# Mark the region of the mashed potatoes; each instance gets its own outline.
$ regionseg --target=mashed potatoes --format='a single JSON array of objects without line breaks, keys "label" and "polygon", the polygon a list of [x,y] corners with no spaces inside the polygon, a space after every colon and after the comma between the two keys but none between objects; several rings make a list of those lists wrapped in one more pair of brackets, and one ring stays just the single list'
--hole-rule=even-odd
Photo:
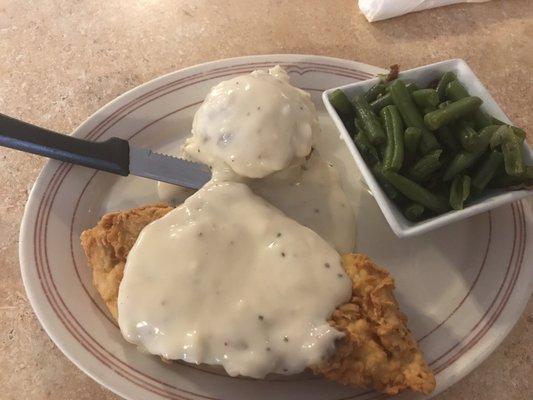
[{"label": "mashed potatoes", "polygon": [[192,157],[199,161],[215,167],[225,164],[238,175],[253,178],[260,178],[282,169],[310,154],[313,138],[319,129],[315,108],[308,93],[290,85],[287,73],[278,66],[268,71],[259,70],[220,83],[212,89],[195,115],[192,128],[192,137],[185,143],[185,151]]}]

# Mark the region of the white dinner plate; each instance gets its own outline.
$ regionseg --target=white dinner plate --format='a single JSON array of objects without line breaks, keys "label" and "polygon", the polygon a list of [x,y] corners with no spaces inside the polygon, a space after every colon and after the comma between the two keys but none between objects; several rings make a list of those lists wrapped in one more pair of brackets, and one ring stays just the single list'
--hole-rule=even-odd
[{"label": "white dinner plate", "polygon": [[[396,280],[396,293],[402,308],[409,318],[409,325],[437,378],[436,394],[462,378],[490,354],[503,339],[520,315],[531,293],[533,277],[533,202],[524,200],[414,238],[400,239],[393,234],[371,196],[357,189],[360,184],[358,171],[347,149],[325,115],[320,97],[322,90],[369,78],[382,69],[350,61],[316,56],[292,55],[270,55],[229,59],[203,64],[166,75],[132,90],[100,109],[74,132],[72,136],[100,141],[115,136],[129,140],[136,145],[172,152],[189,132],[193,114],[210,88],[222,80],[257,69],[279,64],[286,68],[293,84],[310,92],[320,112],[324,128],[318,145],[322,153],[336,164],[341,173],[344,186],[358,214],[357,251],[367,253],[379,264],[389,269]],[[26,207],[20,235],[20,254],[22,274],[28,297],[43,327],[66,356],[95,380],[127,399],[280,400],[367,400],[385,397],[377,392],[349,388],[306,373],[290,377],[274,376],[265,381],[230,377],[217,369],[180,363],[164,364],[158,358],[141,353],[124,341],[117,327],[91,283],[91,275],[79,241],[80,232],[94,225],[104,212],[157,201],[154,181],[122,177],[50,160],[44,168],[35,184]],[[422,397],[407,393],[400,397],[413,399]]]}]

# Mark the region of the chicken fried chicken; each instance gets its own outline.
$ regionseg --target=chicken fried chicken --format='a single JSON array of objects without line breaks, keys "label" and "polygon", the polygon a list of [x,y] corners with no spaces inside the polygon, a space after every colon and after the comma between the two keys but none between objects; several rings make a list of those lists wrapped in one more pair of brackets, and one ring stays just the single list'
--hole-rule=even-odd
[{"label": "chicken fried chicken", "polygon": [[143,228],[150,223],[162,217],[173,209],[165,204],[155,204],[129,210],[125,212],[116,212],[105,214],[94,228],[84,231],[81,236],[81,243],[87,257],[89,266],[93,269],[93,283],[114,318],[118,318],[117,302],[119,285],[122,279],[127,256]]},{"label": "chicken fried chicken", "polygon": [[399,310],[399,305],[393,294],[394,282],[389,273],[375,265],[365,254],[345,254],[342,259],[342,264],[352,281],[352,298],[349,302],[338,307],[331,317],[330,324],[340,331],[345,333],[345,337],[338,341],[335,354],[324,363],[312,367],[313,372],[321,374],[329,379],[354,386],[371,387],[391,395],[396,394],[407,388],[427,394],[435,388],[435,377],[424,360],[416,342],[407,327],[407,317]]},{"label": "chicken fried chicken", "polygon": [[[328,379],[356,387],[371,387],[388,394],[393,395],[408,389],[428,394],[435,388],[435,377],[424,360],[417,344],[406,325],[407,319],[401,311],[393,293],[395,283],[389,273],[375,265],[367,256],[360,254],[345,254],[342,259],[344,268],[352,281],[352,297],[349,302],[338,307],[331,317],[330,324],[346,335],[337,342],[336,351],[329,359],[318,365],[310,366],[313,372],[324,376]],[[162,204],[153,204],[123,212],[110,213],[103,216],[96,226],[83,232],[81,236],[81,242],[93,272],[93,283],[114,318],[117,319],[117,302],[118,292],[127,256],[141,231],[146,225],[168,213],[172,208]]]}]

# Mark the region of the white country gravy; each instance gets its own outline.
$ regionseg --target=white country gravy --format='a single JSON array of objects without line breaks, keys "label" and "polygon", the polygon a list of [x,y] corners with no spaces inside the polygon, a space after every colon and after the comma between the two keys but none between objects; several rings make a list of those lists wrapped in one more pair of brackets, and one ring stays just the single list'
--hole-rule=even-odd
[{"label": "white country gravy", "polygon": [[148,225],[142,232],[129,254],[118,297],[119,325],[125,338],[152,353],[170,359],[180,359],[190,362],[222,365],[231,376],[244,375],[260,378],[271,372],[293,374],[321,360],[334,350],[334,341],[342,335],[328,325],[327,320],[337,306],[350,298],[351,282],[342,269],[339,254],[315,232],[299,224],[253,193],[246,184],[231,182],[211,182],[164,217]]},{"label": "white country gravy", "polygon": [[260,70],[219,83],[209,93],[195,115],[192,128],[192,135],[187,141],[184,149],[189,155],[206,164],[214,166],[218,163],[225,163],[237,174],[248,177],[261,178],[273,172],[281,170],[309,154],[315,132],[319,129],[315,108],[308,93],[290,85],[287,73],[278,66],[268,72]]}]

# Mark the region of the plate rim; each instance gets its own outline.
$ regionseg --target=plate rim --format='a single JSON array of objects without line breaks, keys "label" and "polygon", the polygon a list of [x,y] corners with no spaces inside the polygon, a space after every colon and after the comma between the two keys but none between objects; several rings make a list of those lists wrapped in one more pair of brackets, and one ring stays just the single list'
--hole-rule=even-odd
[{"label": "plate rim", "polygon": [[[35,204],[42,196],[42,187],[45,183],[46,176],[53,172],[54,167],[58,165],[56,161],[50,160],[42,168],[33,186],[24,210],[19,236],[19,255],[22,278],[28,299],[40,323],[49,336],[68,359],[89,376],[103,386],[123,397],[131,399],[130,394],[112,385],[101,377],[96,375],[89,371],[61,339],[61,332],[55,332],[53,318],[48,318],[32,293],[33,289],[28,266],[32,264],[31,258],[27,252],[28,248],[27,237],[31,237],[31,222],[35,212]],[[358,67],[380,69],[369,65],[344,59],[324,56],[317,56],[306,54],[270,54],[236,57],[210,61],[180,69],[155,78],[131,89],[120,95],[98,109],[77,127],[72,134],[74,136],[94,122],[102,122],[102,117],[105,111],[125,102],[129,98],[157,83],[176,75],[204,69],[210,70],[214,66],[220,66],[241,61],[259,61],[267,63],[271,62],[275,59],[291,62],[305,62],[306,59],[331,63],[354,68]],[[451,379],[451,383],[445,387],[434,391],[432,397],[459,381],[488,357],[507,335],[523,312],[529,298],[525,296],[519,307],[520,311],[513,315],[505,329],[500,332],[495,339],[490,340],[485,352],[481,356],[469,362],[460,372],[457,376]],[[533,279],[530,267],[529,272],[529,290],[531,296],[531,283]],[[526,232],[529,224],[526,217]],[[528,241],[526,236],[525,245],[526,250]],[[477,342],[474,346],[478,346]]]}]

